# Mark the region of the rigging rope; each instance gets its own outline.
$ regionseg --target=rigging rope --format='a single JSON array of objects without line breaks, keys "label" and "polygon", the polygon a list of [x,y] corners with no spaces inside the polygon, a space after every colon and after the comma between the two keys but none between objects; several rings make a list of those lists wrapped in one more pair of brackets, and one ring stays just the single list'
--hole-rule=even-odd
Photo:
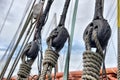
[{"label": "rigging rope", "polygon": [[[56,12],[53,17],[49,27],[45,29],[47,29],[47,31],[44,32],[48,32],[48,33],[46,33],[44,37],[46,37],[48,34],[50,30],[50,26],[52,26],[53,22],[55,26],[58,24],[56,23]],[[41,48],[41,55],[40,56],[41,57],[40,60],[38,60],[38,70],[39,70],[39,77],[41,73],[42,59],[43,59],[43,55],[42,54],[43,53]],[[41,45],[43,44],[41,43]],[[39,54],[38,55],[39,56]],[[39,59],[39,57],[38,58]],[[48,30],[49,30],[49,31]],[[42,48],[42,47],[41,47]]]},{"label": "rigging rope", "polygon": [[[52,3],[54,1],[52,0],[48,0],[47,6],[46,7],[44,11],[45,12],[41,11],[41,15],[38,16],[37,21],[36,30],[34,35],[34,39],[32,40],[36,41],[39,47],[39,48],[41,55],[41,59],[39,59],[39,53],[38,56],[38,69],[39,73],[38,76],[40,76],[41,72],[42,56],[42,49],[41,36],[41,32],[42,28],[45,24],[48,18],[49,11]],[[42,5],[41,10],[43,9],[44,1],[44,0],[41,1]],[[40,61],[39,62],[39,60],[40,60]]]},{"label": "rigging rope", "polygon": [[[88,79],[95,80],[99,80],[100,79],[99,75],[100,77],[100,71],[101,65],[103,61],[104,57],[103,54],[104,56],[102,48],[97,37],[97,32],[94,30],[92,35],[94,40],[95,40],[95,43],[98,50],[98,53],[92,52],[91,49],[90,45],[88,44],[90,44],[89,41],[89,37],[90,35],[87,36],[86,39],[85,43],[89,45],[85,45],[88,47],[85,49],[89,51],[84,52],[83,55],[83,68],[84,66],[83,70],[82,79],[90,80]],[[89,32],[88,34],[90,34]]]},{"label": "rigging rope", "polygon": [[[31,34],[30,31],[33,32],[34,28],[32,29],[32,26],[34,23],[31,23],[29,28],[25,36],[24,40],[21,46],[21,48],[19,49],[18,54],[16,57],[12,66],[12,68],[10,70],[8,75],[7,80],[9,80],[11,77],[12,76],[14,70],[15,70],[16,67],[21,56],[21,51],[22,51],[22,49],[25,49],[23,48],[24,46],[28,42],[29,38],[26,37],[30,37],[28,35]],[[32,14],[31,14],[32,15]],[[31,17],[32,17],[32,16]],[[32,29],[32,30],[31,29]]]},{"label": "rigging rope", "polygon": [[[22,30],[16,43],[11,53],[10,52],[10,56],[9,56],[5,65],[0,75],[0,80],[2,79],[5,73],[8,66],[13,55],[22,37],[22,36],[24,33],[27,27],[28,26],[24,26]],[[29,5],[27,5],[23,15],[20,23],[19,26],[21,26],[23,22],[28,10],[29,10],[29,6],[31,5],[32,1],[33,0],[29,0],[28,4],[29,2]],[[25,25],[29,23],[27,21]]]},{"label": "rigging rope", "polygon": [[65,67],[64,72],[63,80],[68,80],[69,72],[69,67],[70,55],[72,55],[68,53],[71,53],[72,44],[73,40],[74,32],[76,19],[77,11],[79,0],[76,0],[75,2],[73,15],[72,20],[71,30],[70,39],[70,43],[68,43],[69,45],[70,52],[69,49],[66,57]]},{"label": "rigging rope", "polygon": [[[22,61],[21,66],[20,64],[20,68],[18,72],[18,80],[20,80],[28,77],[30,73],[31,67],[33,63],[36,58],[37,55],[35,54],[38,54],[39,49],[38,48],[38,44],[37,46],[36,42],[33,41],[32,43],[27,45],[23,52],[21,57]],[[27,56],[27,54],[31,54],[32,53],[36,55],[34,58],[29,56]]]},{"label": "rigging rope", "polygon": [[[86,50],[87,50],[91,51],[91,47],[96,48],[96,53],[100,53],[99,54],[100,57],[101,55],[102,59],[103,62],[99,64],[101,65],[103,63],[102,78],[103,80],[104,75],[107,80],[107,77],[105,67],[105,63],[106,49],[109,39],[111,35],[111,29],[107,21],[107,20],[104,19],[103,14],[103,4],[101,3],[104,3],[100,0],[96,0],[95,12],[93,22],[88,25],[84,33],[84,36],[83,37],[86,44]],[[94,77],[95,75],[93,76],[92,77],[96,78],[96,80],[98,80],[98,77]],[[92,67],[94,68],[96,67],[92,66],[91,69]],[[104,49],[104,53],[103,55],[103,51]],[[91,73],[86,74],[88,75]],[[91,57],[93,57],[92,54]],[[85,65],[84,68],[86,68]],[[88,71],[90,70],[88,69],[87,69]],[[86,72],[86,71],[87,70],[83,71]],[[99,76],[98,73],[97,75]],[[90,76],[91,78],[91,74]],[[84,77],[84,74],[83,75]]]},{"label": "rigging rope", "polygon": [[56,28],[57,24],[57,20],[56,13],[55,13],[52,18],[52,22],[51,20],[49,27],[47,27],[47,29],[48,30],[44,31],[48,33],[45,33],[45,37],[49,35],[50,30],[53,29],[54,25]]},{"label": "rigging rope", "polygon": [[99,75],[100,77],[100,70],[103,59],[101,55],[99,53],[95,53],[90,51],[87,51],[83,53],[83,68],[84,66],[82,77],[83,80],[99,80],[100,79]]},{"label": "rigging rope", "polygon": [[108,18],[109,15],[111,10],[115,3],[115,0],[112,0],[111,3],[111,4],[106,14],[105,18]]},{"label": "rigging rope", "polygon": [[[55,54],[59,54],[58,53],[63,47],[68,37],[68,44],[69,46],[70,44],[70,42],[69,33],[68,33],[66,28],[64,27],[66,15],[70,1],[71,0],[66,0],[63,11],[59,24],[50,34],[50,35],[47,39],[47,41],[48,49],[53,51],[51,51],[51,53]],[[55,62],[53,59],[52,61],[52,57],[54,59],[56,59],[51,56],[50,58],[51,58],[50,60],[50,61],[54,62],[54,63],[54,67],[52,62],[52,64],[49,62],[47,62],[45,66],[43,63],[44,67],[43,65],[43,70],[39,80],[44,80],[46,75],[47,74],[50,80],[51,78],[50,74],[51,75],[52,68],[55,67],[55,66],[57,62]],[[68,54],[70,54],[70,48],[68,45],[68,50]],[[48,61],[49,59],[49,58],[44,57],[46,58],[44,59]],[[53,46],[54,50],[52,50],[52,49]],[[46,72],[49,71],[49,73]],[[46,53],[45,55],[47,55]],[[55,60],[57,61],[57,59]],[[44,64],[44,61],[43,62]]]},{"label": "rigging rope", "polygon": [[[26,56],[29,58],[33,58],[31,59],[35,60],[38,54],[39,53],[35,51],[39,51],[38,46],[38,44],[35,39],[32,43],[29,44],[32,45],[30,51],[29,49],[29,52],[27,48],[28,53],[26,53]],[[40,18],[43,11],[43,8],[42,10],[44,2],[42,0],[40,4],[41,5],[37,4],[35,5],[33,9],[33,12],[32,17],[36,19],[36,20]],[[37,21],[35,25],[34,27],[38,26],[37,25]],[[29,48],[30,47],[28,43],[28,46],[25,46]],[[25,78],[23,77],[21,76],[21,78]],[[39,6],[39,10],[38,8]],[[37,12],[37,10],[38,10],[38,11]],[[32,26],[32,25],[31,24],[31,26]],[[35,45],[35,43],[36,43],[36,44]],[[35,48],[35,46],[36,46],[36,47]],[[26,49],[26,48],[25,47],[25,49]],[[26,75],[26,77],[27,77],[27,76]]]},{"label": "rigging rope", "polygon": [[7,12],[7,14],[4,20],[0,29],[0,35],[5,24],[9,14],[11,9],[14,2],[14,0],[12,0],[12,1],[9,8]]},{"label": "rigging rope", "polygon": [[[18,27],[18,28],[14,36],[9,45],[4,54],[0,60],[1,63],[2,61],[5,57],[7,54],[9,50],[10,53],[15,43],[15,41],[18,35],[18,33],[21,27]],[[0,65],[1,65],[1,64],[0,63]]]}]

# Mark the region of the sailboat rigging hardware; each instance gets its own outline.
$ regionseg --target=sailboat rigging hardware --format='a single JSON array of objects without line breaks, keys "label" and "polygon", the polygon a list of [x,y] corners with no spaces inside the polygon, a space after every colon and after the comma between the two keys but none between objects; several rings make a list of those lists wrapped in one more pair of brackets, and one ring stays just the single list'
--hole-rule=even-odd
[{"label": "sailboat rigging hardware", "polygon": [[[102,0],[96,0],[95,12],[93,21],[88,25],[84,32],[83,37],[83,38],[85,42],[87,35],[89,38],[88,37],[89,44],[85,44],[88,46],[86,46],[86,50],[90,50],[92,48],[96,48],[97,49],[96,52],[100,52],[99,51],[94,38],[93,37],[94,33],[92,32],[96,31],[96,34],[102,49],[102,50],[106,50],[107,45],[111,35],[111,30],[110,26],[107,21],[107,20],[104,19],[103,14],[103,9]],[[105,63],[104,61],[106,53],[104,53],[103,59],[104,57],[103,62],[103,76],[104,74],[106,78]]]},{"label": "sailboat rigging hardware", "polygon": [[[50,9],[51,3],[52,5],[53,0],[49,0],[46,7],[44,13],[42,9],[43,9],[44,0],[42,0],[41,3],[40,7],[40,11],[36,12],[40,14],[36,14],[35,12],[33,13],[33,17],[35,17],[35,14],[37,18],[34,18],[37,20],[36,25],[37,23],[36,28],[36,30],[34,36],[34,38],[32,44],[29,44],[26,49],[27,52],[23,54],[27,57],[28,57],[28,60],[30,57],[31,61],[33,58],[33,60],[37,57],[38,53],[38,50],[41,50],[41,32],[42,28],[44,25],[47,19],[46,19],[48,15],[48,13]],[[41,74],[41,70],[38,71],[40,72],[39,75]],[[32,10],[35,11],[35,10],[36,9]],[[30,49],[28,48],[31,47]],[[28,62],[29,64],[29,59]],[[41,65],[40,63],[39,65]],[[26,64],[27,66],[27,63]],[[20,68],[21,70],[21,67]]]},{"label": "sailboat rigging hardware", "polygon": [[29,58],[33,59],[37,59],[36,58],[38,54],[39,48],[36,42],[35,41],[31,41],[33,42],[28,43],[24,50],[24,54]]},{"label": "sailboat rigging hardware", "polygon": [[[21,62],[20,68],[18,72],[18,80],[20,80],[28,77],[30,73],[31,67],[37,56],[39,49],[38,48],[38,44],[37,46],[36,42],[33,41],[32,43],[28,44],[28,47],[27,45],[22,54],[21,60],[22,58],[22,64]],[[33,56],[33,54],[34,54],[34,55]]]},{"label": "sailboat rigging hardware", "polygon": [[55,48],[55,51],[59,52],[63,47],[66,41],[69,36],[67,29],[64,27],[58,27],[56,28],[51,32],[49,37],[47,39],[47,43],[49,46],[50,40],[51,38],[52,42],[51,46]]},{"label": "sailboat rigging hardware", "polygon": [[67,12],[70,2],[70,0],[66,0],[63,11],[61,17],[59,24],[57,27],[58,28],[56,28],[51,32],[49,37],[47,39],[47,44],[51,43],[50,42],[50,39],[52,39],[52,43],[51,46],[54,47],[57,52],[59,52],[63,47],[67,39],[68,37],[69,39],[69,34],[67,30],[64,26],[65,26],[65,21]]},{"label": "sailboat rigging hardware", "polygon": [[[58,28],[56,28],[52,31],[47,39],[47,42],[48,48],[45,53],[45,56],[43,60],[43,68],[42,73],[39,80],[44,80],[46,75],[47,74],[49,78],[49,80],[51,80],[51,73],[53,66],[54,68],[56,64],[59,56],[58,52],[62,49],[67,39],[69,39],[68,41],[68,45],[69,45],[70,41],[69,33],[68,32],[66,28],[64,27],[65,23],[66,16],[70,1],[71,0],[66,0],[63,11],[60,21],[59,25],[56,27]],[[70,50],[68,46],[68,53],[69,53],[69,49]]]}]

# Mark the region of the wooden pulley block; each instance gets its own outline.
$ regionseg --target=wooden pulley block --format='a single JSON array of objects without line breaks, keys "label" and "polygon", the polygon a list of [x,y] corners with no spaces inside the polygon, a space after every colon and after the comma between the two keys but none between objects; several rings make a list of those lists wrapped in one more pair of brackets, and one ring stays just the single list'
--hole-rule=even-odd
[{"label": "wooden pulley block", "polygon": [[26,56],[29,58],[34,59],[37,57],[39,49],[39,47],[35,41],[33,41],[29,43],[26,47],[24,51]]},{"label": "wooden pulley block", "polygon": [[51,38],[52,40],[52,44],[50,45],[56,49],[56,51],[60,51],[63,47],[66,41],[69,36],[69,34],[66,28],[64,27],[58,27],[56,28],[51,32],[49,38],[48,36],[47,43],[49,44]]},{"label": "wooden pulley block", "polygon": [[92,29],[90,33],[91,33],[90,36],[90,46],[94,48],[96,48],[96,45],[92,36],[94,34],[92,33],[94,29],[95,30],[97,31],[97,37],[100,43],[103,50],[104,50],[108,43],[108,41],[111,35],[111,30],[110,26],[107,21],[108,20],[102,19],[96,19],[94,20],[89,24],[85,30],[83,36],[84,41],[85,39],[85,38],[88,34],[90,30],[91,29]]}]

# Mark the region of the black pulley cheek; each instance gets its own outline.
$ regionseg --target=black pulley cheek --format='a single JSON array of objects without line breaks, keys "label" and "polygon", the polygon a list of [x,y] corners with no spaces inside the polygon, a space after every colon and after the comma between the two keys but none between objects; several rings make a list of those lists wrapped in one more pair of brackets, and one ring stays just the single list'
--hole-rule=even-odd
[{"label": "black pulley cheek", "polygon": [[69,35],[68,32],[65,27],[57,27],[57,29],[54,29],[51,33],[50,35],[52,39],[52,45],[51,46],[53,47],[58,51],[62,49]]},{"label": "black pulley cheek", "polygon": [[36,42],[34,41],[31,43],[31,47],[30,48],[26,54],[26,55],[28,58],[35,59],[36,58],[38,54],[39,48]]},{"label": "black pulley cheek", "polygon": [[[85,36],[89,35],[88,34],[88,31],[91,27],[92,29],[91,33],[92,35],[92,31],[95,30],[97,31],[97,35],[98,39],[99,40],[101,45],[103,49],[107,46],[108,41],[111,35],[111,29],[107,21],[108,20],[102,19],[97,19],[99,20],[94,20],[89,24],[85,30],[83,38],[85,41]],[[96,47],[94,40],[94,38],[93,40],[91,35],[90,37],[90,46],[92,47]]]}]

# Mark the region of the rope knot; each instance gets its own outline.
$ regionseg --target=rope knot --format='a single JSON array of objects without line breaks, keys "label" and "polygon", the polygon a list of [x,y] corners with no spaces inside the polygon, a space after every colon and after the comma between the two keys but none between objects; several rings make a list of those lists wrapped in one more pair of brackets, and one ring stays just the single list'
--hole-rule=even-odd
[{"label": "rope knot", "polygon": [[47,49],[45,53],[45,56],[43,61],[43,65],[48,64],[49,64],[53,67],[55,67],[55,65],[57,62],[59,55],[59,54],[52,50],[48,49]]},{"label": "rope knot", "polygon": [[23,78],[27,78],[29,76],[31,68],[31,66],[25,63],[21,63],[23,64],[20,64],[20,68],[18,72],[18,76],[19,76]]},{"label": "rope knot", "polygon": [[103,57],[99,54],[88,50],[84,52],[83,55],[83,66],[84,66],[82,79],[89,80],[99,80],[100,79],[99,75],[100,77],[100,70],[103,59]]}]

